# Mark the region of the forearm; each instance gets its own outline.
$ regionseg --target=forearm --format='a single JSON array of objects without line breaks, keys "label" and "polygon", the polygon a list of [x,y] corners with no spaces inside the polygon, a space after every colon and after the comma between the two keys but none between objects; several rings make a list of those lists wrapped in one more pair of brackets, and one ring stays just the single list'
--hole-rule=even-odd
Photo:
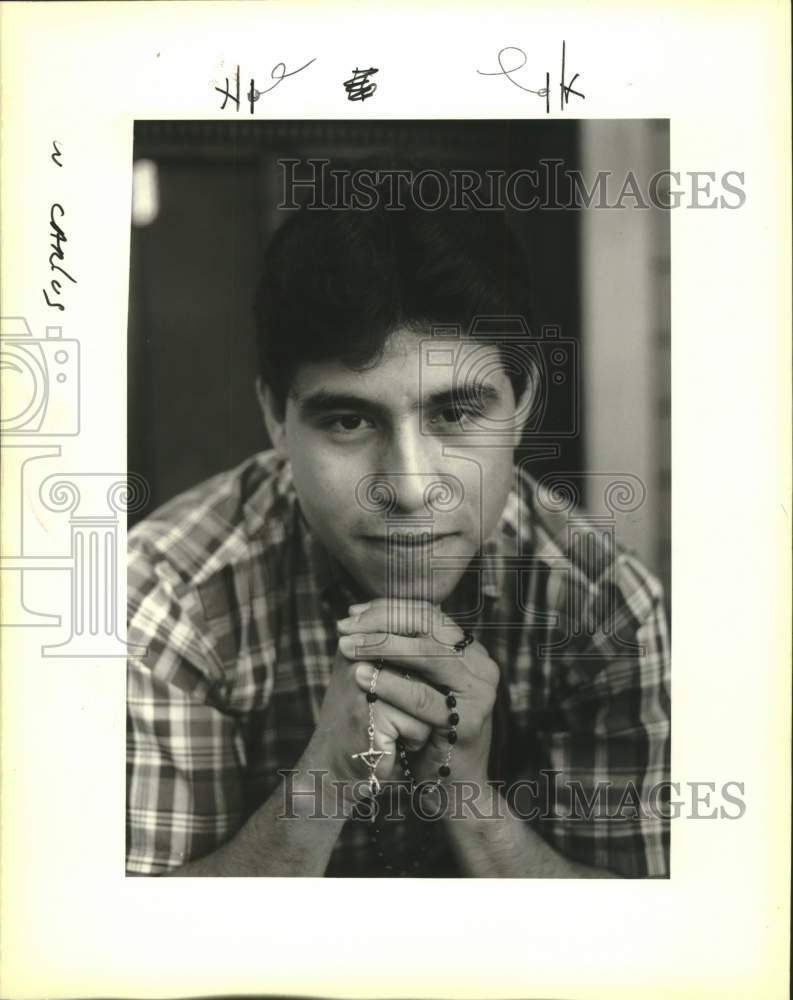
[{"label": "forearm", "polygon": [[326,771],[312,774],[314,767],[310,756],[305,756],[288,774],[269,798],[248,820],[233,838],[212,853],[165,874],[174,877],[242,876],[323,876],[332,851],[351,808],[349,798],[335,794],[342,787],[331,782]]},{"label": "forearm", "polygon": [[464,875],[482,877],[519,878],[613,878],[619,877],[609,870],[581,864],[566,858],[555,850],[523,820],[511,813],[504,799],[492,785],[484,783],[474,802],[475,808],[460,805],[447,810],[444,825],[453,850]]}]

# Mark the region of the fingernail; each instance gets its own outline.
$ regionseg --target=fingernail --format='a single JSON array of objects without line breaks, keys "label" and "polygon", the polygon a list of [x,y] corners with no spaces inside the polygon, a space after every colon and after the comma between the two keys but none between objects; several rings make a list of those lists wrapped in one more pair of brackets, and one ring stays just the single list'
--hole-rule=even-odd
[{"label": "fingernail", "polygon": [[372,666],[366,663],[361,663],[356,670],[356,679],[363,684],[370,684],[374,673]]},{"label": "fingernail", "polygon": [[357,625],[359,620],[357,616],[351,616],[346,618],[342,619],[337,622],[337,628],[342,631],[353,631]]},{"label": "fingernail", "polygon": [[354,636],[343,636],[339,642],[339,648],[343,654],[350,656],[354,655],[356,647],[358,643]]},{"label": "fingernail", "polygon": [[350,605],[348,609],[351,615],[358,616],[364,611],[369,609],[371,605],[369,601],[365,603],[357,604]]}]

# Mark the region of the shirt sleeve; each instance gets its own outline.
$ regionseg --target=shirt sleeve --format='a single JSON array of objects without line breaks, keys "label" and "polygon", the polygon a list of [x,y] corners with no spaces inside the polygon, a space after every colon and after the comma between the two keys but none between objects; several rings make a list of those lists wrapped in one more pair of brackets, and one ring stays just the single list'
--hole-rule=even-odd
[{"label": "shirt sleeve", "polygon": [[158,875],[212,851],[231,836],[243,821],[243,788],[244,742],[234,715],[223,710],[224,670],[201,618],[200,602],[168,566],[140,544],[131,544],[128,571],[128,635],[130,643],[145,649],[144,654],[128,658],[127,683],[127,834],[126,871],[133,875]]},{"label": "shirt sleeve", "polygon": [[[626,877],[669,877],[669,813],[667,801],[670,764],[670,672],[669,639],[661,587],[635,560],[625,555],[619,559],[617,583],[592,587],[584,619],[600,618],[599,624],[570,657],[568,669],[559,671],[554,710],[556,725],[539,734],[547,768],[545,801],[537,829],[560,852],[584,864],[606,868]],[[604,625],[603,608],[608,607],[608,618]]]}]

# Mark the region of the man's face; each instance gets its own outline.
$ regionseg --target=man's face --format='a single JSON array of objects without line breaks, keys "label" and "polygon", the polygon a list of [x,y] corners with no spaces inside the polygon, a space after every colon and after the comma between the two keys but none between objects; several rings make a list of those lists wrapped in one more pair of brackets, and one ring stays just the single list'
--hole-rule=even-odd
[{"label": "man's face", "polygon": [[472,556],[496,527],[511,487],[513,452],[520,435],[520,417],[524,401],[517,402],[495,346],[469,341],[444,341],[399,329],[388,338],[382,360],[363,371],[353,370],[336,361],[305,364],[296,373],[282,421],[274,421],[270,411],[268,426],[275,446],[290,459],[299,503],[310,528],[334,557],[345,567],[367,597],[412,597],[440,603],[453,591]]}]

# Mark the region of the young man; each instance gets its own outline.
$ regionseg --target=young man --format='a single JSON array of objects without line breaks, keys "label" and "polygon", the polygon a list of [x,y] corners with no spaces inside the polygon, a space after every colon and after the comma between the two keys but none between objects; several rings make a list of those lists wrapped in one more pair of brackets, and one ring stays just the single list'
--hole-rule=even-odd
[{"label": "young man", "polygon": [[545,388],[535,344],[518,316],[526,314],[527,263],[502,220],[488,213],[419,210],[409,205],[402,210],[298,212],[283,225],[269,247],[257,303],[261,367],[257,390],[273,449],[167,503],[130,533],[129,640],[146,652],[129,660],[128,873],[135,875],[375,875],[543,877],[658,876],[668,875],[668,826],[651,789],[669,777],[668,644],[660,586],[630,554],[597,543],[568,550],[565,519],[513,458],[524,428]]}]

